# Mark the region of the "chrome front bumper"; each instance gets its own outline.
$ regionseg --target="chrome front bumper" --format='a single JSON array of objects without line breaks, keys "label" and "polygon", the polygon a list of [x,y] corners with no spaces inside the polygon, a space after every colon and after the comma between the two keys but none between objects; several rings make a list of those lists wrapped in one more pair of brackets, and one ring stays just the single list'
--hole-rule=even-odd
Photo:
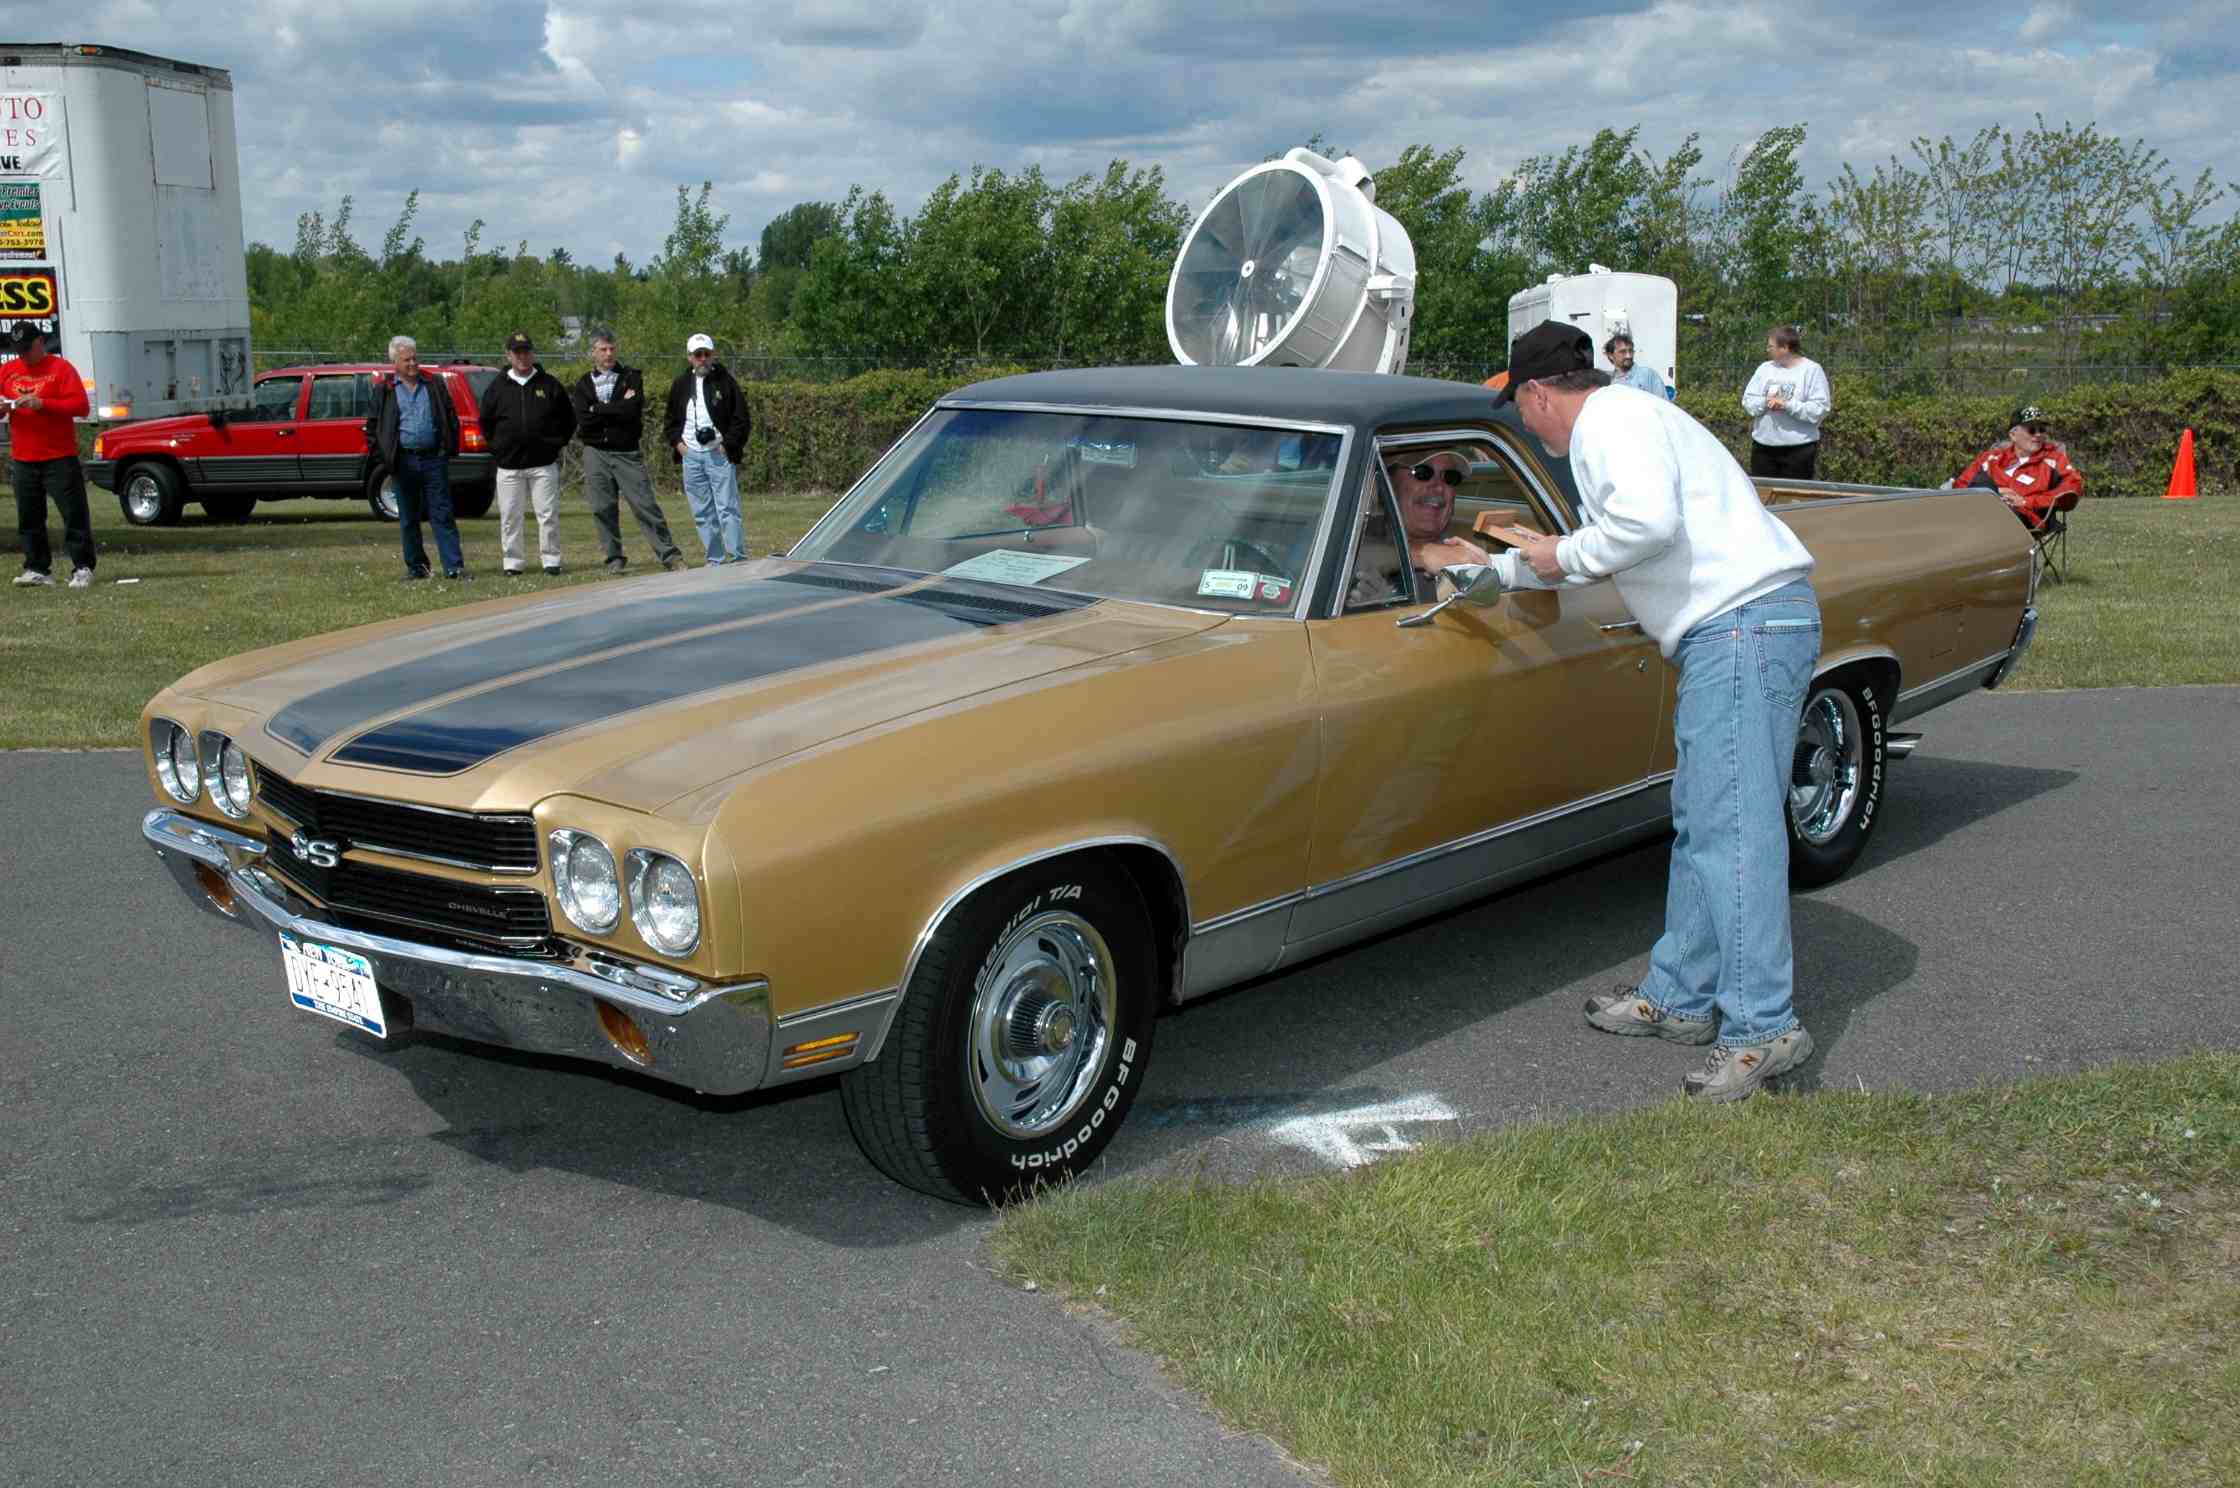
[{"label": "chrome front bumper", "polygon": [[[264,867],[262,842],[170,810],[157,809],[144,817],[142,833],[191,899],[221,920],[349,949],[370,961],[393,1027],[429,1031],[525,1051],[579,1058],[639,1072],[710,1094],[735,1094],[770,1082],[773,1028],[767,983],[710,985],[671,970],[576,952],[567,962],[460,952],[336,925]],[[600,1005],[627,1015],[644,1039],[649,1058],[632,1058],[604,1030]]]}]

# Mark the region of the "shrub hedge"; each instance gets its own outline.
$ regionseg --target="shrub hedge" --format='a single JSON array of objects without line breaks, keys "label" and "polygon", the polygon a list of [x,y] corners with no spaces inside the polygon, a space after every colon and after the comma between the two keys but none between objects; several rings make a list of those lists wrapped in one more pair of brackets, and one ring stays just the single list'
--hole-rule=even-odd
[{"label": "shrub hedge", "polygon": [[[2182,430],[2195,430],[2198,475],[2204,490],[2240,487],[2240,373],[2195,368],[2176,372],[2157,381],[2086,386],[2036,399],[2086,478],[2088,497],[2162,495]],[[751,382],[745,385],[755,430],[740,476],[749,489],[841,489],[850,483],[936,399],[961,384],[957,374],[887,370],[835,383]],[[2008,428],[2015,405],[2005,397],[1879,397],[1838,373],[1835,380],[1837,408],[1827,424],[1818,473],[1828,480],[1890,485],[1935,485],[1956,474]],[[1684,388],[1679,403],[1724,438],[1747,464],[1750,440],[1738,388]],[[978,380],[1020,369],[992,368],[972,374]]]},{"label": "shrub hedge", "polygon": [[[2198,478],[2203,489],[2231,490],[2240,483],[2240,373],[2189,368],[2155,381],[2084,386],[2034,399],[2085,478],[2087,497],[2160,496],[2165,492],[2183,429],[2194,430]],[[1832,376],[1836,406],[1825,427],[1817,474],[1825,480],[1888,485],[1935,485],[1958,474],[1981,450],[2004,436],[2016,407],[2008,397],[1881,398],[1838,373]],[[1683,388],[1678,402],[1728,442],[1747,464],[1750,439],[1737,388]]]}]

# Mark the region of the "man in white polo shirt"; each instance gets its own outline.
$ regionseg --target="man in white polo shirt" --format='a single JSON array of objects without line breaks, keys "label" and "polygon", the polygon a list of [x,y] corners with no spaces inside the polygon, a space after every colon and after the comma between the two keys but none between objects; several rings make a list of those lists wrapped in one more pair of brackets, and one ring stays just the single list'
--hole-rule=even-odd
[{"label": "man in white polo shirt", "polygon": [[1608,580],[1679,674],[1675,721],[1678,758],[1665,926],[1642,984],[1588,999],[1587,1021],[1602,1031],[1700,1044],[1717,1040],[1707,1066],[1683,1082],[1688,1094],[1714,1100],[1741,1100],[1809,1056],[1813,1044],[1795,1012],[1785,801],[1801,710],[1819,652],[1821,619],[1808,575],[1815,561],[1798,538],[1764,507],[1751,480],[1719,440],[1674,403],[1609,381],[1593,364],[1590,338],[1573,326],[1550,321],[1519,337],[1510,350],[1509,380],[1494,402],[1513,401],[1526,428],[1555,456],[1568,454],[1581,507],[1579,529],[1558,539],[1514,527],[1497,534],[1514,548],[1493,559],[1506,588],[1546,588]]}]

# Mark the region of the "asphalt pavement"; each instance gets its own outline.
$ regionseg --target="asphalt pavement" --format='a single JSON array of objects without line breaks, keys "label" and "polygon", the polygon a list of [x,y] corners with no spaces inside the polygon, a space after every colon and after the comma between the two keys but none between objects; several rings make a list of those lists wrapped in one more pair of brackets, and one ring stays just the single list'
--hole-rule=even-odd
[{"label": "asphalt pavement", "polygon": [[[429,1039],[389,1051],[288,1008],[276,948],[193,910],[139,840],[145,781],[131,754],[0,753],[0,1028],[0,1484],[454,1484],[1277,1484],[1313,1480],[1263,1440],[1230,1432],[1095,1319],[993,1276],[982,1250],[990,1218],[893,1187],[857,1156],[830,1084],[717,1101],[609,1072]],[[2240,687],[1975,696],[1920,720],[1926,743],[1895,771],[1876,839],[1852,877],[1795,900],[1801,1012],[1820,1048],[1792,1085],[1932,1090],[2239,1042],[2231,1012],[2240,947],[2231,840],[2240,823]],[[1665,1099],[1698,1052],[1585,1031],[1582,996],[1638,976],[1661,919],[1662,844],[1635,850],[1211,999],[1161,1019],[1146,1084],[1107,1170],[1244,1176],[1323,1169],[1515,1121]]]}]

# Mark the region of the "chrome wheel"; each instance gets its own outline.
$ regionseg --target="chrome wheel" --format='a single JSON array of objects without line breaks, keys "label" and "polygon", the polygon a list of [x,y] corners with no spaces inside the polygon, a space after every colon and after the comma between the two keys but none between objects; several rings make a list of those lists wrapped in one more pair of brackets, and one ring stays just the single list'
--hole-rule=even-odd
[{"label": "chrome wheel", "polygon": [[165,507],[165,492],[155,477],[142,469],[127,481],[124,494],[128,515],[135,524],[152,525],[160,521]]},{"label": "chrome wheel", "polygon": [[1850,822],[1859,802],[1865,775],[1865,730],[1852,694],[1837,687],[1816,691],[1804,705],[1795,751],[1787,805],[1796,834],[1804,841],[1817,846],[1829,843]]},{"label": "chrome wheel", "polygon": [[1001,1133],[1013,1139],[1034,1139],[1056,1130],[1075,1115],[1102,1068],[1114,1025],[1116,992],[1115,960],[1102,935],[1084,919],[1069,912],[1040,913],[1007,933],[983,964],[970,1008],[965,1051],[967,1083],[983,1116]]},{"label": "chrome wheel", "polygon": [[399,519],[400,510],[394,476],[384,475],[377,486],[372,503],[377,514],[383,519],[392,522]]}]

